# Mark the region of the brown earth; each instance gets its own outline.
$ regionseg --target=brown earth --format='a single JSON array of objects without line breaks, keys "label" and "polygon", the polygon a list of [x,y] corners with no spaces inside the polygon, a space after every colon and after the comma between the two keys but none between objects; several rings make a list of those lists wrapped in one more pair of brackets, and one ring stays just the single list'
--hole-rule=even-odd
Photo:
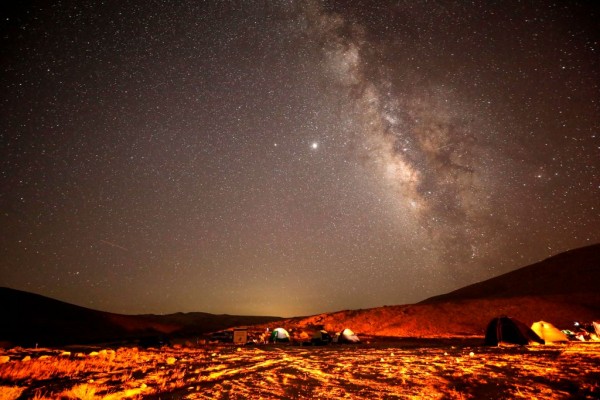
[{"label": "brown earth", "polygon": [[233,346],[208,346],[200,348],[168,348],[143,350],[122,348],[95,352],[65,353],[58,350],[40,349],[13,349],[0,354],[0,399],[30,398],[41,399],[122,399],[126,398],[169,399],[261,398],[265,399],[324,398],[475,399],[489,398],[498,399],[563,399],[572,398],[589,399],[600,398],[600,345],[596,343],[571,343],[553,346],[481,347],[467,340],[455,341],[447,339],[435,341],[411,341],[318,347],[274,346],[237,347]]}]

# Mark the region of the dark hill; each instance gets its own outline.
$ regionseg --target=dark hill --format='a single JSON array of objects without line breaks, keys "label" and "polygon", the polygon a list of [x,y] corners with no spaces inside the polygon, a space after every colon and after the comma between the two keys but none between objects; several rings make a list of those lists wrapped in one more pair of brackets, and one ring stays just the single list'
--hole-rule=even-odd
[{"label": "dark hill", "polygon": [[122,315],[93,310],[35,294],[8,288],[0,288],[0,317],[2,321],[0,328],[0,340],[25,346],[42,345],[58,345],[76,343],[90,343],[117,340],[126,340],[169,333],[179,328],[178,326],[163,324],[138,317]]},{"label": "dark hill", "polygon": [[490,279],[441,295],[424,300],[420,304],[471,299],[485,299],[530,296],[566,295],[600,292],[600,244],[576,249],[559,254],[542,261]]},{"label": "dark hill", "polygon": [[249,325],[278,320],[278,317],[261,317],[218,315],[203,313],[182,313],[167,315],[124,315],[93,310],[35,294],[8,288],[0,288],[0,342],[25,346],[51,346],[71,344],[83,344],[118,341],[135,341],[169,335],[174,336],[197,335],[240,325]]}]

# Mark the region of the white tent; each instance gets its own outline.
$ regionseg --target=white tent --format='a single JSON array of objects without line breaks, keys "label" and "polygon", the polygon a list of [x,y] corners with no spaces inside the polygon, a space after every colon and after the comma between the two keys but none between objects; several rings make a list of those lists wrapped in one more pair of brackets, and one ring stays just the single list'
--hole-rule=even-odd
[{"label": "white tent", "polygon": [[271,342],[289,342],[290,340],[290,336],[288,332],[283,328],[279,327],[274,329],[271,334],[270,337]]},{"label": "white tent", "polygon": [[347,328],[343,329],[338,335],[337,340],[338,343],[360,343],[360,340],[356,334],[351,330]]}]

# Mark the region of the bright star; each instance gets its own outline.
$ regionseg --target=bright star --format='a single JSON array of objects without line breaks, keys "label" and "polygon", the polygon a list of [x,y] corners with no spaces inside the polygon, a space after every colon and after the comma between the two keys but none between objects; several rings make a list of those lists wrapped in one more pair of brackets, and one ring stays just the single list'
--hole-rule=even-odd
[{"label": "bright star", "polygon": [[317,142],[313,142],[311,145],[312,150],[313,149],[317,149],[318,148],[318,144]]}]

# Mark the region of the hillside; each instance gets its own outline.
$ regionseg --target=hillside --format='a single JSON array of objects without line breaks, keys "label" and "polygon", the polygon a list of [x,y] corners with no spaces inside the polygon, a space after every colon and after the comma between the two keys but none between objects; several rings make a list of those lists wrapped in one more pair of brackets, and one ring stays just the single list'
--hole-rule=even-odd
[{"label": "hillside", "polygon": [[489,321],[499,315],[510,315],[528,324],[541,320],[548,321],[563,329],[572,327],[574,321],[585,321],[600,320],[600,291],[596,287],[600,281],[600,245],[594,245],[560,254],[543,261],[491,279],[412,305],[389,306],[362,310],[349,310],[281,321],[281,326],[291,330],[296,339],[302,339],[316,329],[323,328],[333,333],[347,327],[362,335],[371,336],[406,337],[433,337],[482,336]]},{"label": "hillside", "polygon": [[39,295],[7,288],[0,288],[0,314],[2,322],[0,329],[0,340],[27,346],[40,345],[55,345],[73,343],[88,343],[114,340],[118,338],[125,340],[134,338],[173,332],[177,326],[158,323],[134,316],[128,316],[98,311],[89,309]]},{"label": "hillside", "polygon": [[92,343],[115,341],[137,341],[166,335],[175,336],[197,335],[240,325],[247,325],[272,321],[281,319],[277,317],[261,317],[218,315],[203,313],[182,313],[167,315],[124,315],[93,310],[35,294],[8,288],[0,288],[0,343],[27,346],[43,346]]},{"label": "hillside", "polygon": [[420,304],[449,301],[483,298],[504,298],[522,296],[568,295],[572,294],[595,293],[600,292],[600,244],[594,245],[561,253],[542,261],[490,279],[441,295],[424,300]]}]

